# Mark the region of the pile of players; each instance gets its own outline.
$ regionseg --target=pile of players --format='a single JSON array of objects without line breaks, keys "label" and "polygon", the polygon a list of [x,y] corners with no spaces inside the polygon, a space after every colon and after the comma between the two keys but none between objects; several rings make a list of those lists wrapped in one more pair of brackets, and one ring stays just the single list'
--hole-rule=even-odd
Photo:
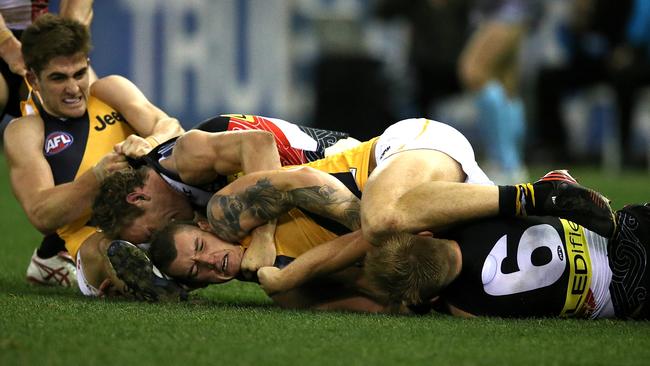
[{"label": "pile of players", "polygon": [[424,313],[432,310],[463,316],[531,317],[535,316],[647,318],[647,248],[650,243],[650,206],[631,205],[613,213],[605,197],[578,184],[566,171],[552,171],[535,183],[495,186],[476,163],[473,148],[462,134],[449,125],[423,118],[400,120],[371,140],[358,143],[343,133],[305,127],[277,119],[248,115],[225,115],[209,119],[186,132],[178,121],[150,103],[134,84],[122,77],[110,76],[91,82],[89,58],[90,40],[86,24],[55,15],[42,15],[22,33],[22,55],[31,92],[21,117],[11,122],[3,134],[13,191],[32,224],[47,236],[32,258],[27,276],[34,281],[76,285],[87,296],[122,296],[153,301],[185,299],[190,290],[235,279],[258,282],[277,304],[284,307],[375,312]]}]

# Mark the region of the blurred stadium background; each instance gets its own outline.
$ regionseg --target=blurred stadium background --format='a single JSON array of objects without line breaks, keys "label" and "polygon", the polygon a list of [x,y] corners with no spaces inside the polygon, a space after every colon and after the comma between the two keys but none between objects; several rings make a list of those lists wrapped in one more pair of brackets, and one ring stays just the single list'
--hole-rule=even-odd
[{"label": "blurred stadium background", "polygon": [[[374,0],[204,0],[182,1],[154,0],[95,1],[95,18],[92,25],[94,46],[92,62],[99,75],[120,74],[132,79],[152,101],[180,119],[187,128],[214,114],[242,113],[272,116],[299,123],[349,131],[360,140],[377,135],[390,123],[403,118],[418,116],[413,99],[413,75],[409,62],[408,23],[404,20],[383,20],[374,15]],[[612,126],[615,106],[607,86],[599,86],[573,92],[565,98],[562,107],[568,126],[570,153],[566,160],[601,163],[609,170],[621,168],[620,150]],[[560,31],[568,16],[569,2],[561,0],[546,0],[537,26],[527,39],[523,50],[522,87],[528,115],[528,141],[533,142],[536,129],[544,128],[544,121],[536,121],[534,90],[535,78],[540,67],[565,63],[569,51],[563,43]],[[473,103],[466,95],[459,93],[431,105],[426,117],[446,122],[460,128],[481,151]],[[634,142],[637,160],[647,160],[650,130],[650,93],[640,93],[635,111]],[[529,160],[544,163],[545,158],[529,146]]]},{"label": "blurred stadium background", "polygon": [[[200,0],[180,1],[158,0],[98,0],[94,4],[92,64],[99,76],[120,74],[134,81],[153,102],[181,120],[186,129],[216,114],[241,113],[271,116],[302,124],[347,131],[360,140],[379,135],[387,125],[404,118],[425,117],[452,124],[466,135],[481,158],[483,149],[480,128],[476,122],[477,113],[471,95],[444,90],[446,86],[432,84],[431,89],[440,89],[440,95],[422,111],[415,100],[417,76],[410,59],[410,25],[408,17],[383,17],[378,14],[378,3],[392,3],[387,0]],[[650,169],[650,87],[638,93],[633,112],[632,159],[624,158],[616,131],[616,104],[612,90],[607,84],[598,83],[586,88],[576,88],[562,96],[561,110],[565,123],[569,150],[560,162],[566,166],[575,163],[597,164],[612,174],[628,167]],[[557,162],[548,151],[539,148],[538,137],[548,123],[538,119],[540,106],[535,94],[540,69],[566,64],[572,50],[563,33],[571,13],[570,0],[544,0],[536,24],[526,38],[522,52],[521,87],[527,115],[526,161],[530,164],[551,164]],[[467,24],[454,25],[462,31],[430,45],[429,54],[446,52],[444,58],[461,49],[470,32]],[[603,39],[588,34],[589,47],[598,48]]]}]

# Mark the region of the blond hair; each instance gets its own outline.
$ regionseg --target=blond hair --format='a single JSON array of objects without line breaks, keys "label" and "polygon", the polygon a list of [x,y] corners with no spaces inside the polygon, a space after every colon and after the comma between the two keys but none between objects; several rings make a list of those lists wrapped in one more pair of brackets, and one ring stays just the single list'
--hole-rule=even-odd
[{"label": "blond hair", "polygon": [[390,237],[379,247],[372,248],[366,257],[365,266],[366,275],[371,283],[387,295],[391,303],[419,304],[434,297],[447,283],[448,275],[452,266],[450,258],[455,258],[455,253],[450,250],[452,241],[404,233],[399,233]]}]

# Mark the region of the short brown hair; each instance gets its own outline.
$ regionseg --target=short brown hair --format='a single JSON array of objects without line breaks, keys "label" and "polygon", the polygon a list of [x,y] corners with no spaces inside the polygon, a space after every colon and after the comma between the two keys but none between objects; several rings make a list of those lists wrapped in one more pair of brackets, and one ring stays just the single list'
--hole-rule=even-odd
[{"label": "short brown hair", "polygon": [[174,236],[178,232],[188,226],[196,226],[196,224],[191,221],[172,221],[163,228],[153,234],[149,249],[149,255],[154,265],[161,271],[166,272],[170,264],[175,260],[177,253]]},{"label": "short brown hair", "polygon": [[[183,230],[186,230],[191,227],[199,227],[194,221],[173,221],[168,224],[162,229],[158,231],[154,234],[149,247],[148,253],[153,265],[166,275],[168,275],[169,266],[176,258],[178,254],[175,242],[175,235]],[[208,283],[202,283],[186,278],[173,278],[178,282],[192,289],[203,287]]]},{"label": "short brown hair", "polygon": [[53,14],[44,14],[38,18],[35,22],[25,29],[21,38],[23,56],[26,66],[38,74],[43,70],[52,59],[61,56],[71,56],[81,53],[87,56],[90,52],[91,48],[90,32],[87,27],[77,21],[69,19],[65,19]]},{"label": "short brown hair", "polygon": [[365,261],[365,272],[369,281],[388,296],[390,302],[394,304],[404,302],[408,304],[420,304],[424,301],[429,300],[441,290],[451,266],[445,251],[451,241],[405,233],[398,233],[390,237],[379,247],[373,247],[368,254]]},{"label": "short brown hair", "polygon": [[127,225],[131,224],[133,220],[140,216],[145,212],[140,208],[126,201],[129,193],[134,192],[136,188],[143,187],[146,181],[148,174],[151,168],[147,166],[143,166],[137,169],[129,169],[115,172],[107,176],[101,184],[99,193],[95,198],[92,209],[92,223],[100,228],[109,239],[118,239],[121,232]]}]

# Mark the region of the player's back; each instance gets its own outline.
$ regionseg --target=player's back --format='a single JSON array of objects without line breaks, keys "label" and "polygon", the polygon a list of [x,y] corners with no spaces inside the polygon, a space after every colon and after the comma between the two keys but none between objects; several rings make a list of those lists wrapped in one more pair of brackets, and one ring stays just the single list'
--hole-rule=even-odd
[{"label": "player's back", "polygon": [[509,317],[544,317],[548,316],[587,317],[614,317],[609,288],[612,274],[607,259],[607,240],[572,222],[551,217],[527,217],[529,218],[494,219],[479,221],[450,232],[448,237],[457,241],[461,249],[463,266],[460,275],[445,291],[443,295],[447,302],[454,307],[474,315]]}]

